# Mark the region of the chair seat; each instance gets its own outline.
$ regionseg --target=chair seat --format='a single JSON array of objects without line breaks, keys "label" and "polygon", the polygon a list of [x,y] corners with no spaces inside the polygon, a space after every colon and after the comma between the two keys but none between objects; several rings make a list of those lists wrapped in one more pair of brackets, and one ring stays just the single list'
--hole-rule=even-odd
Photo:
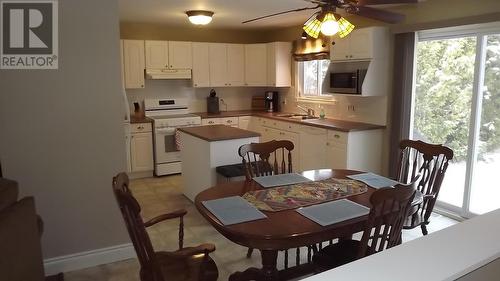
[{"label": "chair seat", "polygon": [[[205,258],[204,254],[189,256],[183,259],[175,258],[168,252],[155,252],[164,280],[175,281],[197,281],[201,280],[208,281],[216,281],[218,277],[218,270],[216,264],[210,256],[206,257],[205,263],[203,264]],[[202,266],[204,274],[202,278],[199,276]],[[182,250],[189,249],[190,248],[185,248]]]},{"label": "chair seat", "polygon": [[407,218],[404,223],[403,229],[412,229],[425,223],[425,221],[423,217],[420,212],[418,212],[413,214],[408,217]]},{"label": "chair seat", "polygon": [[319,251],[312,256],[313,264],[321,270],[325,270],[337,267],[353,261],[357,259],[358,255],[358,250],[360,246],[360,241],[354,240],[343,240],[337,243],[327,246]]}]

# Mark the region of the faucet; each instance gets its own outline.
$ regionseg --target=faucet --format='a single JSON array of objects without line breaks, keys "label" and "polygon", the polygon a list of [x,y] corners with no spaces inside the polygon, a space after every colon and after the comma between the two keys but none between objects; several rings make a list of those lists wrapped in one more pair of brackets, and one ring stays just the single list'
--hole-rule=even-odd
[{"label": "faucet", "polygon": [[302,107],[304,106],[297,105],[297,109],[298,108],[303,111],[306,112],[308,117],[314,117],[315,115],[315,110],[311,108],[307,107]]}]

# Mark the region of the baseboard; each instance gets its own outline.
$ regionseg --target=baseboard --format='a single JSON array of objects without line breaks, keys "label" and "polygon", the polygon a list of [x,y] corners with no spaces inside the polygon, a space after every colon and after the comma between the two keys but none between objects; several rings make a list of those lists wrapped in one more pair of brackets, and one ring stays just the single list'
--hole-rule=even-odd
[{"label": "baseboard", "polygon": [[130,243],[104,248],[68,255],[51,258],[44,260],[45,275],[52,275],[61,272],[65,272],[82,269],[99,265],[137,257],[135,251],[131,243]]}]

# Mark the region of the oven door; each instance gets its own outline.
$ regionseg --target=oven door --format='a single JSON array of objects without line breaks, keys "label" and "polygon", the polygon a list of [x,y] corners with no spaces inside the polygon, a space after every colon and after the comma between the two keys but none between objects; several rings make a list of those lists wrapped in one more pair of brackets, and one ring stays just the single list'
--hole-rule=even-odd
[{"label": "oven door", "polygon": [[181,161],[180,153],[177,149],[175,138],[175,134],[176,128],[162,128],[160,129],[155,129],[155,160],[156,164],[168,163]]}]

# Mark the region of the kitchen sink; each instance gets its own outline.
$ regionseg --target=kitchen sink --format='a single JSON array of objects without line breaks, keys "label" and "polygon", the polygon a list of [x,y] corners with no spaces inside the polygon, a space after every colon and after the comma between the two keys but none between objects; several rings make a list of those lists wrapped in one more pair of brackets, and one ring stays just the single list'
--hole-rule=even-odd
[{"label": "kitchen sink", "polygon": [[303,120],[310,119],[317,119],[320,117],[314,116],[309,116],[305,114],[280,114],[275,116],[280,117],[295,119]]}]

